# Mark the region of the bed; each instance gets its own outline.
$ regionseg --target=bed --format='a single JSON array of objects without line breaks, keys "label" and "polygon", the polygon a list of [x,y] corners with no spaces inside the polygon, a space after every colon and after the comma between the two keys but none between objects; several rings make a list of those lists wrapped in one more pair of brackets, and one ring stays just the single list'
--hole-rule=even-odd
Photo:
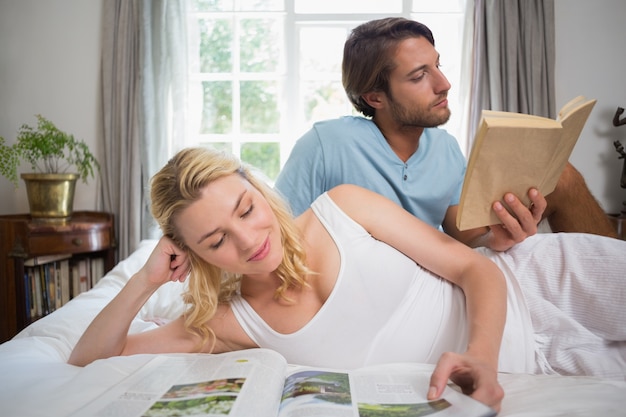
[{"label": "bed", "polygon": [[[0,416],[17,417],[70,415],[104,393],[152,359],[154,355],[139,355],[127,357],[116,357],[97,361],[83,368],[72,366],[66,363],[73,346],[92,319],[122,287],[130,276],[144,263],[157,241],[145,240],[131,256],[121,262],[91,290],[78,296],[62,308],[32,324],[12,339],[0,345]],[[626,382],[604,380],[588,377],[574,377],[501,373],[500,379],[506,393],[499,416],[515,417],[528,416],[626,416]],[[181,314],[183,306],[179,301],[182,285],[170,283],[161,287],[132,322],[131,331],[136,332],[155,327],[158,320],[176,317]]]}]

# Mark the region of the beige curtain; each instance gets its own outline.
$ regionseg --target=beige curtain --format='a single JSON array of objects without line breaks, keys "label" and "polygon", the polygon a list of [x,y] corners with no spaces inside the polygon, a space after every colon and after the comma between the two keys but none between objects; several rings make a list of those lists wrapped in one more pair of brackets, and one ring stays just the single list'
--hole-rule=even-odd
[{"label": "beige curtain", "polygon": [[119,258],[124,259],[136,249],[141,239],[155,237],[159,233],[155,229],[149,210],[149,178],[168,160],[172,141],[184,141],[184,108],[186,64],[185,17],[185,0],[108,0],[103,3],[102,80],[102,125],[104,142],[103,179],[102,193],[105,210],[112,212],[116,218],[116,234]]},{"label": "beige curtain", "polygon": [[141,223],[140,219],[142,195],[140,143],[139,136],[137,93],[139,58],[138,54],[137,1],[111,0],[104,2],[103,19],[102,62],[102,112],[104,148],[104,162],[102,166],[104,209],[115,214],[117,247],[119,259],[126,258],[134,249],[140,240]]},{"label": "beige curtain", "polygon": [[471,61],[471,85],[469,95],[469,111],[468,130],[471,139],[479,122],[482,109],[500,110],[532,114],[555,118],[556,113],[554,75],[555,57],[554,0],[475,0],[469,2],[468,12],[473,16],[473,51]]}]

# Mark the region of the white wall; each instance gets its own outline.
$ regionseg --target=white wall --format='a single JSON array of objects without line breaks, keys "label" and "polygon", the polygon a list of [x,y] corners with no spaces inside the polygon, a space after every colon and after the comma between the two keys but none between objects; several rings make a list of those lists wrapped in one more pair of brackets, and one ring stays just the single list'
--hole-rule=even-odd
[{"label": "white wall", "polygon": [[[23,122],[35,123],[34,114],[40,113],[53,121],[61,128],[88,142],[99,157],[98,140],[100,32],[103,0],[0,0],[0,135],[12,142],[18,128]],[[585,176],[589,186],[606,211],[617,212],[626,198],[626,191],[618,187],[622,164],[612,144],[614,140],[621,140],[626,147],[626,125],[615,129],[611,122],[617,106],[626,107],[626,57],[623,46],[626,41],[626,3],[622,0],[556,0],[556,32],[557,54],[556,61],[557,105],[561,106],[575,96],[582,95],[599,100],[570,159]],[[26,212],[28,208],[23,183],[17,191],[5,178],[0,178],[0,214]],[[75,209],[96,209],[98,183],[92,181],[88,186],[78,183]]]},{"label": "white wall", "polygon": [[626,148],[626,126],[614,127],[612,121],[617,107],[626,108],[626,54],[623,49],[626,44],[626,2],[622,0],[555,0],[556,24],[556,98],[558,108],[570,99],[580,95],[597,99],[597,103],[581,135],[570,160],[582,173],[595,196],[607,212],[619,212],[622,202],[626,197],[626,190],[618,186],[623,160],[619,160],[612,141],[619,140]]},{"label": "white wall", "polygon": [[[100,49],[102,0],[0,0],[0,135],[12,144],[19,127],[24,123],[36,125],[35,114],[41,114],[52,121],[60,128],[87,142],[96,156],[100,159],[98,118],[99,100]],[[17,191],[5,177],[0,177],[0,214],[28,212],[25,188],[21,180]],[[78,181],[74,209],[96,209],[99,182],[92,180],[86,185]]]}]

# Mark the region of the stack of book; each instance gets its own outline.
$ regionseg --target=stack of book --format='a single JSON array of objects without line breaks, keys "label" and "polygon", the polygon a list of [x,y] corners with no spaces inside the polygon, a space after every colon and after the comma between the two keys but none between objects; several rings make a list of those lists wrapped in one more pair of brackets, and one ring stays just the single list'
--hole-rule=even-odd
[{"label": "stack of book", "polygon": [[24,273],[25,287],[27,299],[26,308],[27,317],[32,321],[56,310],[81,293],[86,291],[93,287],[104,274],[104,259],[96,257],[74,257],[70,254],[59,254],[34,257],[24,261]]}]

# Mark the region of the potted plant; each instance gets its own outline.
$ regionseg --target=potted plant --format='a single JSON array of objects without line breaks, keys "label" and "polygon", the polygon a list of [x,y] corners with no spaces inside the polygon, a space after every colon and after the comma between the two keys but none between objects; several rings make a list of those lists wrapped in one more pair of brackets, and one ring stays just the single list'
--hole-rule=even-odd
[{"label": "potted plant", "polygon": [[84,141],[75,139],[74,136],[58,129],[52,122],[40,115],[36,115],[38,121],[36,129],[26,124],[20,127],[15,143],[10,146],[5,143],[5,139],[0,136],[0,173],[18,187],[18,168],[23,161],[29,164],[34,172],[21,174],[21,178],[25,181],[31,214],[33,218],[51,221],[63,221],[69,218],[72,212],[76,180],[80,178],[85,184],[90,177],[95,177],[95,172],[100,170],[98,162]]}]

